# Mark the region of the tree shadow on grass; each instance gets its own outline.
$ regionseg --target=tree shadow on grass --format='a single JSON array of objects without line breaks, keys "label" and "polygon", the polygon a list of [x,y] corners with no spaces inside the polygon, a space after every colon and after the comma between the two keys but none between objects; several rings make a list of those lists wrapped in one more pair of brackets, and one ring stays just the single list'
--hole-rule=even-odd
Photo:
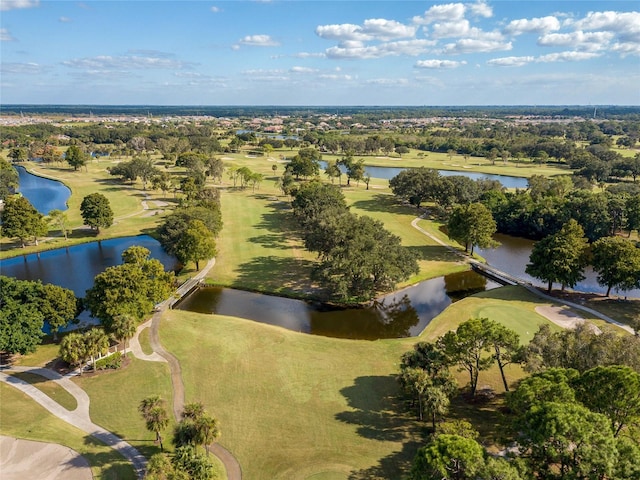
[{"label": "tree shadow on grass", "polygon": [[421,445],[421,435],[424,427],[407,414],[404,404],[399,395],[399,385],[394,375],[357,377],[353,385],[344,388],[340,391],[347,400],[351,410],[336,414],[336,419],[345,423],[356,425],[358,435],[371,440],[394,442],[402,442],[402,449],[381,459],[378,464],[366,469],[351,472],[349,479],[400,478],[407,473],[417,450]]},{"label": "tree shadow on grass", "polygon": [[400,214],[404,215],[409,214],[415,214],[415,216],[419,216],[421,212],[419,209],[403,204],[397,200],[394,196],[385,194],[375,194],[369,199],[356,201],[351,205],[355,208],[371,212],[386,212],[394,214]]},{"label": "tree shadow on grass", "polygon": [[443,246],[435,245],[423,245],[421,246],[408,246],[406,248],[415,254],[419,260],[455,262],[461,260],[461,258]]},{"label": "tree shadow on grass", "polygon": [[258,291],[293,292],[298,292],[306,294],[314,294],[319,292],[318,287],[314,285],[311,279],[311,275],[315,262],[293,258],[285,258],[273,256],[255,257],[249,262],[243,264],[238,267],[239,276],[232,286],[238,288]]}]

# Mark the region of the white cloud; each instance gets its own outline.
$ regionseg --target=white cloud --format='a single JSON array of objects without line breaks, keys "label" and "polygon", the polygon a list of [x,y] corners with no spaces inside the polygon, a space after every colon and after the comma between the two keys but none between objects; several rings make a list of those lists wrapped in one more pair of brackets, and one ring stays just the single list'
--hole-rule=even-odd
[{"label": "white cloud", "polygon": [[535,62],[541,62],[545,63],[554,62],[564,62],[579,61],[591,59],[600,56],[600,54],[591,52],[565,51],[566,52],[561,52],[544,55],[537,58]]},{"label": "white cloud", "polygon": [[637,35],[640,31],[640,12],[622,12],[607,11],[603,12],[591,12],[584,18],[573,23],[574,28],[581,30],[604,30],[616,32],[623,34],[628,34]]},{"label": "white cloud", "polygon": [[68,17],[63,16],[59,18],[58,21],[62,23],[68,23],[72,22],[72,19]]},{"label": "white cloud", "polygon": [[253,46],[264,47],[270,47],[279,46],[280,44],[268,35],[262,34],[256,35],[249,35],[244,37],[240,40],[237,45]]},{"label": "white cloud", "polygon": [[346,74],[322,74],[317,77],[325,80],[338,81],[342,80],[349,81],[356,79],[354,76]]},{"label": "white cloud", "polygon": [[405,25],[394,20],[378,19],[368,19],[364,21],[363,27],[363,31],[375,38],[383,40],[387,40],[403,38],[409,38],[414,37],[418,27]]},{"label": "white cloud", "polygon": [[14,41],[16,40],[6,28],[0,28],[0,41]]},{"label": "white cloud", "polygon": [[128,55],[120,56],[101,56],[73,59],[62,62],[63,65],[72,68],[98,71],[115,70],[158,69],[172,69],[176,70],[193,67],[193,64],[181,61],[160,54],[153,56]]},{"label": "white cloud", "polygon": [[327,55],[323,52],[300,52],[292,55],[292,57],[297,58],[303,59],[312,58],[323,58]]},{"label": "white cloud", "polygon": [[304,74],[308,74],[317,73],[318,69],[300,66],[295,66],[290,69],[290,72],[295,73]]},{"label": "white cloud", "polygon": [[214,13],[218,13],[222,11],[221,8],[220,8],[216,6],[212,6],[210,9],[211,12]]},{"label": "white cloud", "polygon": [[467,8],[468,8],[472,15],[480,17],[489,18],[493,17],[493,12],[491,7],[482,1],[471,4],[467,4]]},{"label": "white cloud", "polygon": [[409,85],[409,80],[405,78],[379,78],[375,79],[370,79],[365,81],[365,84],[380,86],[385,87],[403,87]]},{"label": "white cloud", "polygon": [[457,68],[468,63],[465,61],[455,61],[447,60],[431,59],[429,60],[423,60],[416,62],[415,66],[419,68],[434,69],[446,69]]},{"label": "white cloud", "polygon": [[504,32],[506,34],[515,36],[527,33],[544,33],[552,31],[556,31],[560,29],[560,21],[554,16],[548,16],[540,18],[524,19],[513,20],[505,27]]},{"label": "white cloud", "polygon": [[416,26],[408,26],[394,20],[378,19],[366,19],[362,26],[353,24],[343,24],[323,25],[316,27],[315,33],[322,38],[332,40],[336,40],[340,42],[355,41],[363,42],[377,39],[385,41],[402,38],[414,38],[417,28]]},{"label": "white cloud", "polygon": [[633,55],[640,56],[640,44],[633,42],[625,42],[621,43],[616,43],[611,46],[611,50],[618,53],[623,57],[625,57],[628,55]]},{"label": "white cloud", "polygon": [[44,70],[44,67],[36,63],[29,62],[27,63],[3,63],[0,65],[0,69],[3,74],[17,74],[38,75],[42,74]]},{"label": "white cloud", "polygon": [[357,42],[352,42],[346,45],[342,43],[340,46],[332,47],[326,50],[326,57],[334,59],[368,59],[379,58],[389,56],[397,56],[404,55],[415,56],[425,52],[430,47],[434,45],[434,41],[423,39],[410,40],[384,43],[377,45],[366,46]]},{"label": "white cloud", "polygon": [[336,24],[332,25],[323,25],[316,27],[315,33],[320,37],[326,39],[342,41],[355,40],[359,41],[372,39],[369,35],[365,34],[361,26],[353,24]]},{"label": "white cloud", "polygon": [[2,0],[0,3],[0,11],[7,11],[17,9],[21,9],[39,7],[40,1],[38,0]]},{"label": "white cloud", "polygon": [[603,49],[610,43],[614,36],[613,32],[589,32],[585,33],[581,31],[577,31],[569,33],[556,33],[544,35],[538,39],[538,45],[543,46],[571,48],[590,51],[595,51]]},{"label": "white cloud", "polygon": [[512,42],[504,42],[496,40],[465,38],[466,39],[461,39],[456,42],[445,45],[442,53],[449,54],[481,53],[512,50]]},{"label": "white cloud", "polygon": [[423,16],[417,16],[413,17],[413,23],[421,25],[427,25],[439,21],[451,22],[463,20],[466,8],[464,4],[460,3],[449,3],[451,4],[436,5],[432,6],[425,12]]},{"label": "white cloud", "polygon": [[531,56],[519,56],[521,57],[514,56],[506,57],[498,58],[487,61],[487,64],[494,66],[508,66],[519,67],[531,63],[535,61],[535,57]]},{"label": "white cloud", "polygon": [[449,22],[437,23],[432,26],[431,36],[435,38],[446,38],[459,37],[466,36],[470,30],[470,25],[468,20],[459,20],[461,21]]}]

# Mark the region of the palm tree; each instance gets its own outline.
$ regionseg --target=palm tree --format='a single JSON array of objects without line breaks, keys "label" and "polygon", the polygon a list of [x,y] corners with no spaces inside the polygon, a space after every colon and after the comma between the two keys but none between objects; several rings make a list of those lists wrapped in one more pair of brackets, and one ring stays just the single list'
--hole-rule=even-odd
[{"label": "palm tree", "polygon": [[93,328],[84,334],[84,338],[87,351],[87,356],[90,356],[95,371],[95,357],[107,351],[109,347],[109,339],[108,337],[102,328]]},{"label": "palm tree", "polygon": [[195,442],[200,445],[202,444],[209,456],[208,444],[209,445],[220,436],[220,432],[217,420],[206,413],[195,421],[195,431],[196,433]]},{"label": "palm tree", "polygon": [[169,420],[164,401],[158,394],[144,398],[140,403],[138,409],[142,416],[145,422],[147,430],[156,434],[156,442],[158,442],[162,452],[163,450],[162,438],[160,432],[168,427]]},{"label": "palm tree", "polygon": [[114,316],[111,327],[112,334],[118,342],[122,342],[124,345],[124,355],[126,356],[127,341],[135,334],[137,327],[136,323],[133,317],[129,315],[124,314]]}]

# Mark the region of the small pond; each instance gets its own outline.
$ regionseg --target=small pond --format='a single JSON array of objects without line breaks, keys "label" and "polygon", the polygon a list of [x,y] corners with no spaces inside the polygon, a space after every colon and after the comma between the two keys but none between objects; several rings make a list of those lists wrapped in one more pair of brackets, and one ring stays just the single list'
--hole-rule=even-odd
[{"label": "small pond", "polygon": [[23,166],[15,166],[18,172],[19,178],[19,186],[18,190],[42,215],[47,215],[51,210],[56,209],[64,211],[68,209],[67,202],[71,194],[71,190],[61,182],[41,177],[30,173]]},{"label": "small pond", "polygon": [[365,308],[341,308],[291,299],[225,288],[211,287],[202,288],[181,302],[176,308],[201,313],[212,313],[238,317],[283,327],[291,330],[323,336],[358,339],[373,339],[417,336],[431,320],[453,302],[472,294],[500,286],[480,275],[469,271],[449,275],[426,281],[384,297]]},{"label": "small pond", "polygon": [[[525,273],[525,268],[528,263],[534,241],[522,238],[500,234],[495,234],[494,239],[500,243],[500,246],[494,249],[486,249],[476,248],[475,252],[484,257],[488,264],[498,269],[539,286],[547,287],[546,283],[532,277]],[[577,291],[605,294],[607,289],[597,283],[597,274],[588,266],[584,272],[586,278],[577,284],[573,289]],[[622,292],[612,289],[611,294],[640,298],[640,289],[631,290],[626,292]],[[560,288],[560,285],[554,284],[553,289]]]},{"label": "small pond", "polygon": [[[506,188],[514,188],[525,189],[529,186],[527,178],[501,175],[497,175],[474,172],[464,171],[437,170],[443,176],[465,176],[474,180],[482,179],[497,180]],[[372,178],[385,179],[389,180],[408,168],[393,167],[364,166],[365,173],[369,174]],[[322,169],[326,169],[328,163],[321,160],[320,165]],[[341,170],[345,173],[346,169],[341,165]]]}]

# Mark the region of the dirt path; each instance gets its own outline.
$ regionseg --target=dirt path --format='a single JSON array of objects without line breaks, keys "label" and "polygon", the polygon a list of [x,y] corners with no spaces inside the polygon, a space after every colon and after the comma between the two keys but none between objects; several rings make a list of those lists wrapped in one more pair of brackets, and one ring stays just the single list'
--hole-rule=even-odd
[{"label": "dirt path", "polygon": [[[160,340],[159,332],[162,315],[167,309],[172,299],[171,298],[160,304],[153,316],[150,323],[150,342],[155,355],[159,356],[161,361],[167,361],[170,371],[171,379],[173,390],[173,413],[177,422],[180,419],[185,403],[185,394],[184,385],[180,363],[177,358],[163,347]],[[239,463],[235,457],[227,450],[218,443],[213,443],[208,448],[223,464],[226,470],[228,480],[242,480],[242,471]],[[193,280],[200,280],[204,279],[209,271],[215,264],[215,259],[211,259],[204,268],[193,277]],[[132,339],[132,352],[137,356],[136,350],[133,349],[134,342]],[[135,343],[139,346],[139,342],[136,335]],[[137,330],[138,335],[142,329]],[[154,357],[153,361],[159,361]],[[142,359],[149,356],[145,355]]]}]

